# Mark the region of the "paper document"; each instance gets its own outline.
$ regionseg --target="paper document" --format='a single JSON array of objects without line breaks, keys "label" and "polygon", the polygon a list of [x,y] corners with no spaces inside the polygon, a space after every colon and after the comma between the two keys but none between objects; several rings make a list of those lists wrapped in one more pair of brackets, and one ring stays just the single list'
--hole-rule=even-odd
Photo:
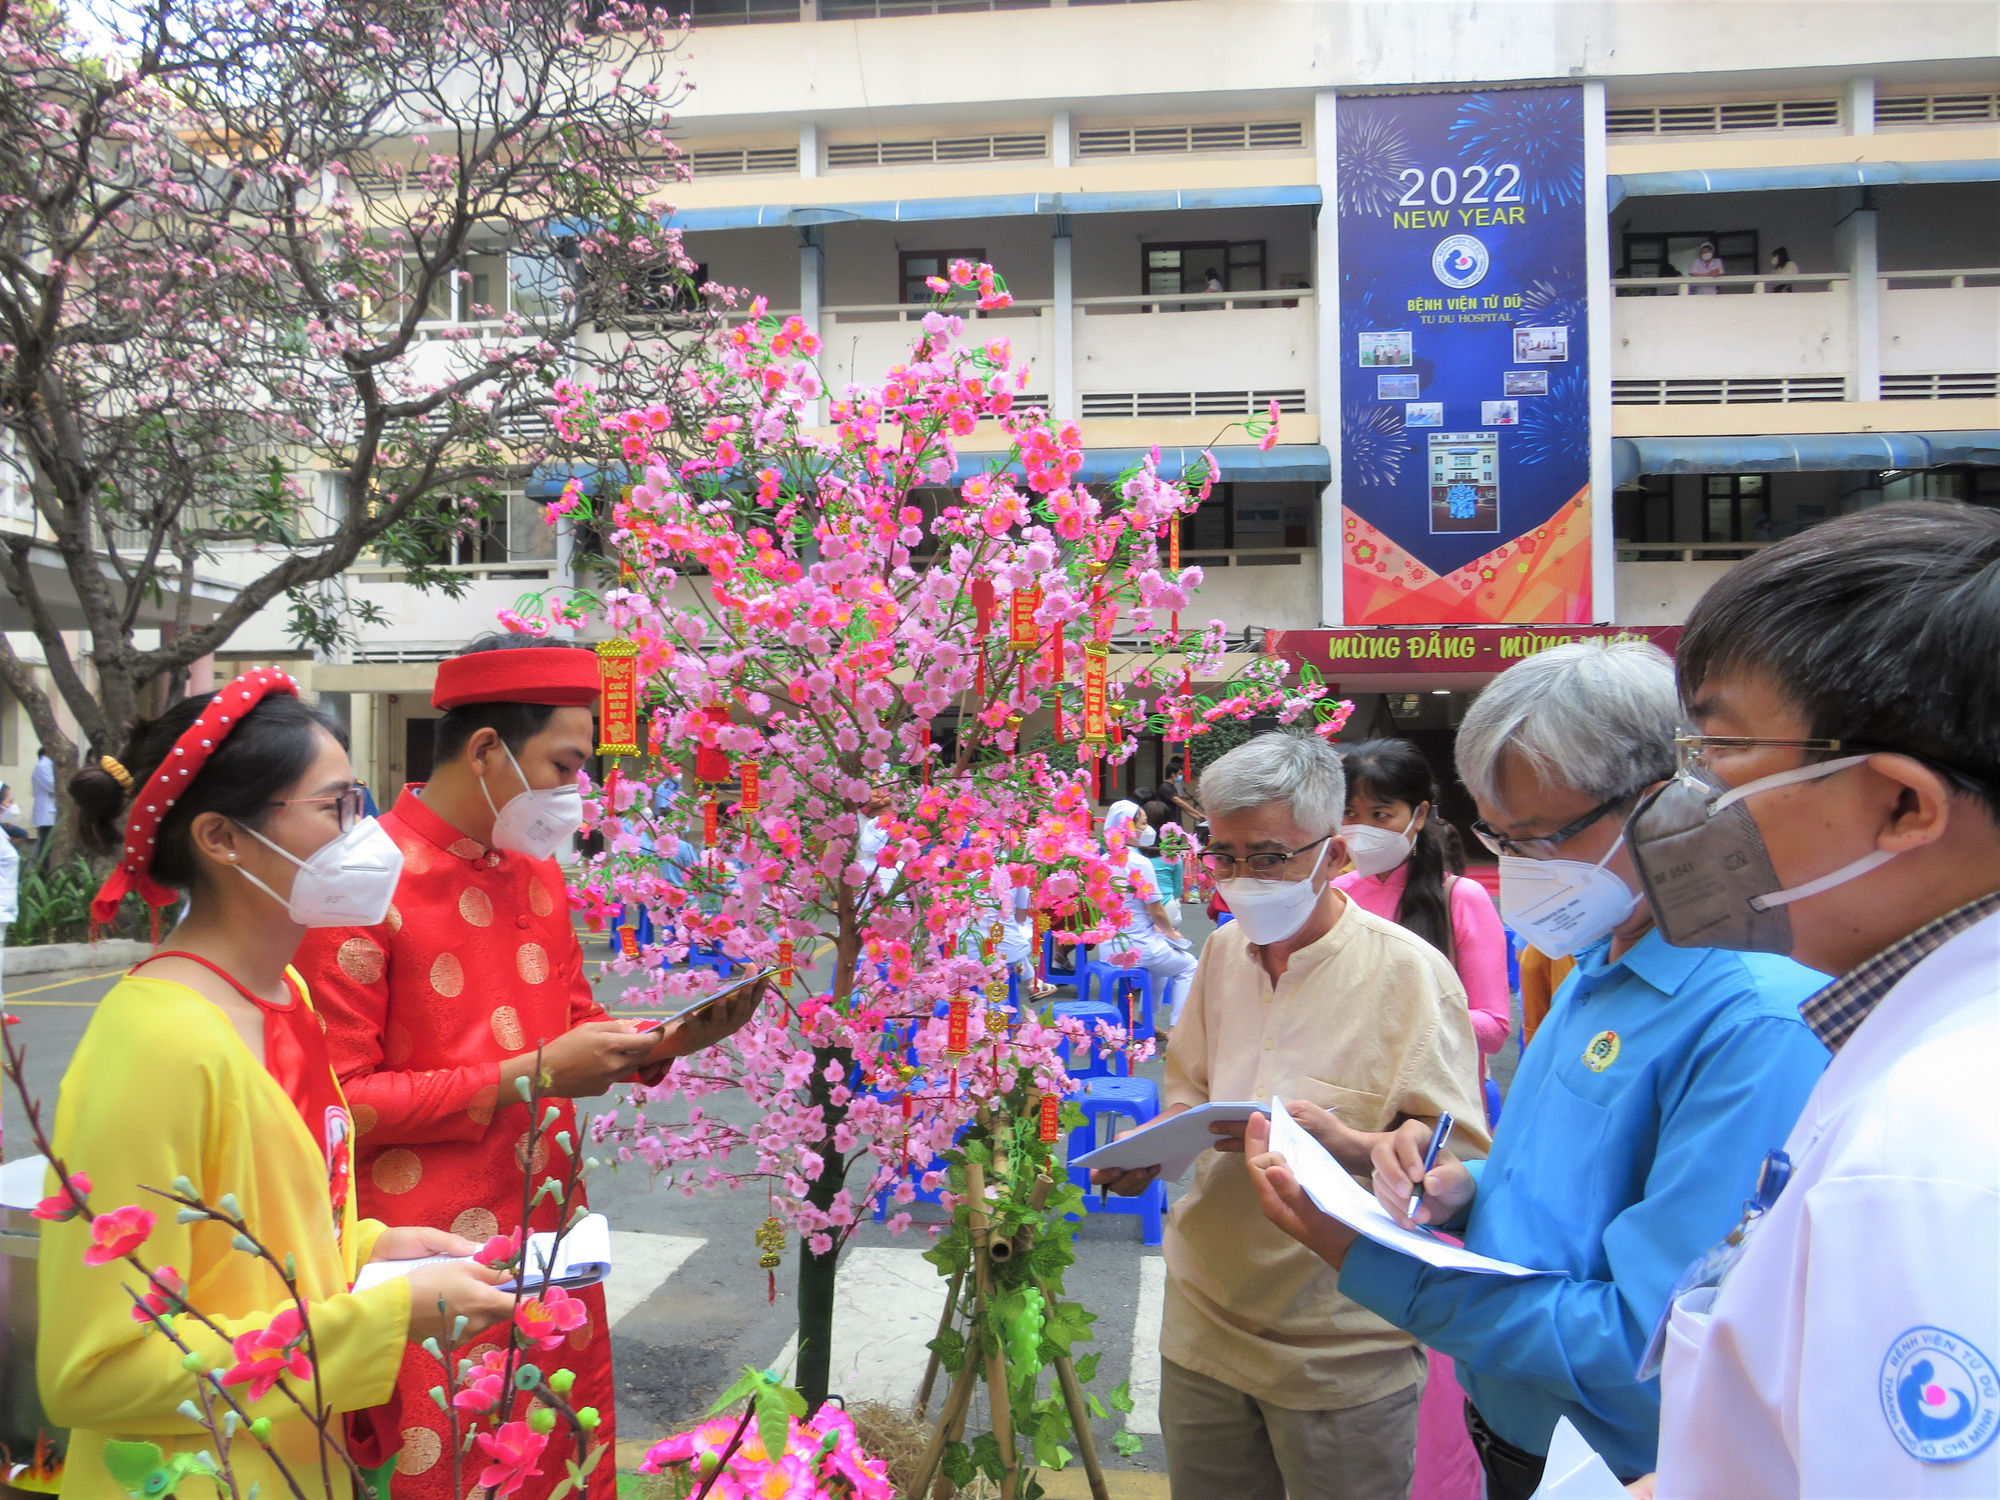
[{"label": "paper document", "polygon": [[1567,1417],[1561,1417],[1553,1434],[1542,1481],[1532,1500],[1629,1500],[1628,1491]]},{"label": "paper document", "polygon": [[[611,1271],[610,1234],[607,1219],[600,1213],[587,1214],[563,1236],[559,1248],[553,1231],[530,1235],[525,1263],[527,1291],[539,1291],[545,1280],[568,1290],[601,1283]],[[471,1258],[439,1255],[407,1259],[371,1262],[359,1270],[353,1290],[362,1291],[426,1266]],[[502,1283],[500,1289],[509,1292],[523,1290],[517,1279]],[[552,1250],[556,1258],[551,1276],[549,1263]]]},{"label": "paper document", "polygon": [[1269,1113],[1266,1105],[1248,1102],[1211,1102],[1159,1120],[1124,1138],[1075,1158],[1070,1164],[1072,1168],[1140,1168],[1159,1165],[1161,1181],[1176,1182],[1202,1151],[1212,1148],[1217,1138],[1209,1130],[1210,1123],[1247,1121],[1253,1114]]},{"label": "paper document", "polygon": [[1361,1186],[1337,1161],[1292,1118],[1280,1100],[1272,1099],[1270,1150],[1284,1156],[1302,1188],[1322,1210],[1371,1240],[1440,1268],[1517,1276],[1542,1274],[1534,1270],[1473,1253],[1429,1233],[1401,1228],[1368,1189]]}]

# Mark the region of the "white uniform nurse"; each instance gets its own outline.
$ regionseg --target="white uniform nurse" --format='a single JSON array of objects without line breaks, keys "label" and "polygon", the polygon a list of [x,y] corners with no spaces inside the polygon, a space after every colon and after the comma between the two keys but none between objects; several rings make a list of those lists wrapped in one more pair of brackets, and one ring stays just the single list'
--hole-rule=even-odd
[{"label": "white uniform nurse", "polygon": [[1680,690],[1700,734],[1682,736],[1681,772],[1634,812],[1626,838],[1661,931],[1675,943],[1784,953],[1837,978],[1801,1005],[1802,1018],[1834,1055],[1786,1140],[1776,1143],[1740,1230],[1687,1272],[1655,1339],[1664,1356],[1657,1500],[1717,1497],[2000,1497],[2000,1117],[1992,1103],[2000,1066],[2000,556],[2000,514],[1959,505],[1889,504],[1817,526],[1764,550],[1713,585],[1691,615],[1678,648]]},{"label": "white uniform nurse", "polygon": [[1101,948],[1099,957],[1108,961],[1127,951],[1137,954],[1137,965],[1153,976],[1157,1026],[1171,1026],[1179,1013],[1198,963],[1186,940],[1173,928],[1160,894],[1151,862],[1142,851],[1154,843],[1157,837],[1138,804],[1121,799],[1106,812],[1104,827],[1105,842],[1115,858],[1122,855],[1125,872],[1127,919],[1119,935]]}]

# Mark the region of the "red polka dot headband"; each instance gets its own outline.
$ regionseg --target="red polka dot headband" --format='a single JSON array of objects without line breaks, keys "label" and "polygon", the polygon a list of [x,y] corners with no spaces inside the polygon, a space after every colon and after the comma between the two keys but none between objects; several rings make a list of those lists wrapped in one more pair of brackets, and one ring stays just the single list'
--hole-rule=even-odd
[{"label": "red polka dot headband", "polygon": [[160,824],[218,746],[262,699],[271,694],[298,695],[298,685],[292,677],[278,668],[260,668],[241,675],[214,694],[192,725],[178,739],[152,776],[134,797],[127,821],[124,849],[119,863],[98,891],[90,907],[93,926],[110,924],[126,894],[136,891],[150,907],[168,906],[178,899],[175,892],[152,878],[151,869]]}]

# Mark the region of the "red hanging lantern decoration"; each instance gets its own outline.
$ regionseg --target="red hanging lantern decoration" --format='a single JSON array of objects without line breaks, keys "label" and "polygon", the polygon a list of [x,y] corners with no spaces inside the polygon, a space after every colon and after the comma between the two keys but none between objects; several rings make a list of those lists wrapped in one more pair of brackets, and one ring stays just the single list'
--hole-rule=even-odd
[{"label": "red hanging lantern decoration", "polygon": [[968,590],[975,609],[974,639],[983,642],[989,633],[996,610],[997,602],[995,585],[990,577],[982,576],[972,580]]},{"label": "red hanging lantern decoration", "polygon": [[637,738],[638,693],[637,688],[637,643],[628,640],[614,639],[597,643],[600,695],[600,741],[597,754],[613,756],[640,753]]},{"label": "red hanging lantern decoration", "polygon": [[1086,743],[1103,744],[1109,739],[1110,723],[1108,692],[1108,646],[1098,641],[1084,646],[1083,706],[1081,740]]},{"label": "red hanging lantern decoration", "polygon": [[723,705],[711,705],[700,711],[712,726],[711,738],[698,741],[695,758],[695,775],[697,780],[711,784],[721,784],[730,780],[734,770],[732,763],[726,752],[712,742],[712,733],[729,722],[729,709]]},{"label": "red hanging lantern decoration", "polygon": [[760,792],[760,771],[755,761],[746,758],[740,764],[740,777],[741,793],[739,801],[740,809],[746,813],[758,811]]},{"label": "red hanging lantern decoration", "polygon": [[1015,591],[1010,599],[1009,618],[1009,646],[1011,650],[1024,654],[1032,653],[1039,642],[1039,628],[1034,618],[1042,600],[1042,592],[1037,586]]},{"label": "red hanging lantern decoration", "polygon": [[718,799],[711,795],[703,801],[703,836],[704,848],[713,848],[718,840],[719,818],[719,808]]},{"label": "red hanging lantern decoration", "polygon": [[[1180,530],[1180,517],[1176,515],[1169,520],[1168,566],[1177,583],[1181,569]],[[1170,630],[1178,644],[1179,635],[1178,611],[1174,611],[1170,618]]]},{"label": "red hanging lantern decoration", "polygon": [[946,1052],[954,1056],[962,1056],[969,1050],[969,1002],[963,998],[950,1001],[948,1012],[948,1032]]},{"label": "red hanging lantern decoration", "polygon": [[789,988],[794,982],[794,946],[790,939],[780,940],[777,951],[778,981],[781,988]]},{"label": "red hanging lantern decoration", "polygon": [[1039,1140],[1044,1143],[1053,1143],[1059,1138],[1060,1104],[1058,1098],[1052,1094],[1044,1094],[1040,1100],[1039,1111]]},{"label": "red hanging lantern decoration", "polygon": [[932,733],[930,725],[926,723],[920,727],[920,736],[923,758],[921,770],[921,780],[923,788],[928,789],[931,783],[931,763]]},{"label": "red hanging lantern decoration", "polygon": [[639,956],[639,947],[635,929],[628,925],[618,928],[620,947],[622,956],[635,959]]}]

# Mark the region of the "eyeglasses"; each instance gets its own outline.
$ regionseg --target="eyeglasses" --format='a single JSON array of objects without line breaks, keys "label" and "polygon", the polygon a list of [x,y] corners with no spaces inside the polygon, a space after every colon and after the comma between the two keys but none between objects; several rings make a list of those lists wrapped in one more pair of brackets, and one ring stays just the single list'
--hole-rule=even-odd
[{"label": "eyeglasses", "polygon": [[1787,739],[1746,736],[1711,736],[1683,733],[1675,737],[1677,768],[1682,775],[1695,770],[1715,771],[1715,756],[1728,756],[1765,748],[1794,749],[1807,754],[1835,755],[1865,748],[1858,742],[1826,738]]},{"label": "eyeglasses", "polygon": [[1253,877],[1268,878],[1298,856],[1324,843],[1335,835],[1331,833],[1289,852],[1263,851],[1242,857],[1206,851],[1197,857],[1209,872],[1219,877],[1228,878],[1238,864],[1246,866]]},{"label": "eyeglasses", "polygon": [[1502,835],[1482,819],[1473,820],[1472,829],[1483,845],[1497,855],[1541,859],[1553,856],[1559,846],[1585,831],[1615,809],[1629,802],[1635,794],[1628,792],[1608,800],[1576,820],[1549,835],[1532,838],[1520,839]]},{"label": "eyeglasses", "polygon": [[361,786],[357,785],[330,796],[278,800],[267,804],[270,808],[300,805],[325,807],[330,805],[335,809],[340,833],[349,832],[360,819],[365,807],[365,793]]}]

